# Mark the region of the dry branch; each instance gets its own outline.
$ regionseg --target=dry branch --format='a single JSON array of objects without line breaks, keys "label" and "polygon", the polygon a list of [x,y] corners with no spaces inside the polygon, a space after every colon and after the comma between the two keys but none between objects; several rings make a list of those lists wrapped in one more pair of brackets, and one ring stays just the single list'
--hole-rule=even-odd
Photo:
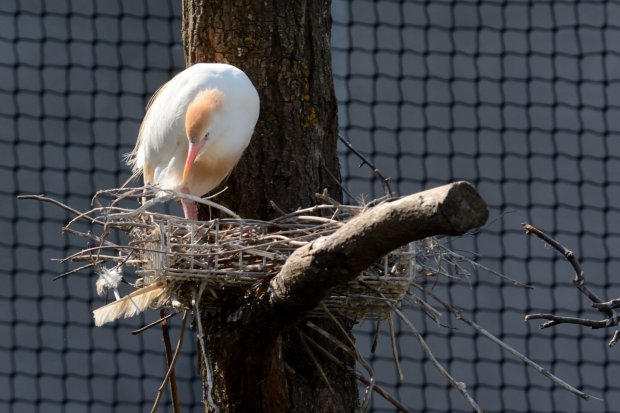
[{"label": "dry branch", "polygon": [[332,287],[348,282],[388,252],[410,242],[437,235],[461,235],[486,223],[488,211],[484,202],[471,185],[465,182],[457,182],[379,205],[354,218],[329,237],[320,238],[296,250],[289,258],[277,276],[272,279],[266,294],[260,299],[265,305],[261,311],[255,313],[263,320],[279,320],[277,329],[284,329],[307,311],[317,306]]},{"label": "dry branch", "polygon": [[[525,316],[526,321],[538,319],[549,320],[540,325],[540,329],[545,329],[560,324],[573,324],[586,326],[594,329],[614,327],[620,325],[620,316],[614,309],[620,307],[620,298],[611,300],[606,302],[599,298],[597,294],[590,290],[585,281],[585,273],[580,263],[573,252],[557,241],[539,229],[524,222],[523,226],[527,234],[533,234],[542,240],[564,256],[573,268],[575,275],[572,282],[575,287],[592,302],[592,306],[605,315],[606,319],[600,320],[596,320],[574,317],[559,316],[552,314],[530,314]],[[617,329],[612,338],[608,343],[608,347],[612,347],[617,343],[620,338],[620,333]]]},{"label": "dry branch", "polygon": [[286,390],[285,372],[281,360],[281,335],[323,300],[333,287],[347,283],[387,253],[410,242],[437,235],[460,235],[485,223],[489,215],[485,203],[469,183],[457,182],[392,201],[382,203],[359,214],[328,236],[318,238],[295,250],[274,278],[249,292],[242,305],[228,310],[228,314],[234,314],[233,320],[222,325],[213,336],[209,348],[220,362],[217,368],[227,372],[228,380],[223,384],[228,400],[234,400],[241,409],[261,406],[268,411],[285,411],[281,398]]}]

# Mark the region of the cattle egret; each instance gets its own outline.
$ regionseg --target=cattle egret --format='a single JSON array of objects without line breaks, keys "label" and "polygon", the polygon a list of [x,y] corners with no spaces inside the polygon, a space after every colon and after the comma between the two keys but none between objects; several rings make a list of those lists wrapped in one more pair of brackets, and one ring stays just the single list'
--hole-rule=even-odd
[{"label": "cattle egret", "polygon": [[[136,177],[142,172],[145,185],[153,185],[162,189],[198,196],[206,194],[222,182],[232,170],[250,141],[259,115],[259,98],[256,89],[243,71],[229,64],[201,63],[190,67],[177,75],[159,89],[151,99],[141,126],[135,148],[126,158]],[[192,220],[197,220],[197,204],[188,200],[181,200],[185,217]]]}]

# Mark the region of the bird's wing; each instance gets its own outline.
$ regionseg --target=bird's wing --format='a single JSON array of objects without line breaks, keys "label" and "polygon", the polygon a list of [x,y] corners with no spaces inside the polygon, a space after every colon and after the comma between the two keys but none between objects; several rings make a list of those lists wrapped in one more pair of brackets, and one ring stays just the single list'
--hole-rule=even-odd
[{"label": "bird's wing", "polygon": [[127,164],[132,167],[132,176],[127,180],[123,186],[129,182],[139,177],[140,173],[141,175],[144,169],[144,179],[145,183],[149,184],[153,183],[153,167],[144,163],[144,159],[139,159],[139,151],[143,143],[146,126],[149,122],[150,116],[152,113],[153,104],[157,98],[170,83],[169,81],[158,88],[150,98],[146,106],[146,112],[143,120],[140,126],[136,143],[132,151],[124,155],[124,159]]}]

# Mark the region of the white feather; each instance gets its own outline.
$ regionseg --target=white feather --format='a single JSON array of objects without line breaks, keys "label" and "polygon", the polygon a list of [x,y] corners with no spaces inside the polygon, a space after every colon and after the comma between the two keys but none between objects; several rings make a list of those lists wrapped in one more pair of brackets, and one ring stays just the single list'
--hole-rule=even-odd
[{"label": "white feather", "polygon": [[210,163],[218,159],[229,159],[231,169],[249,143],[259,115],[259,96],[253,84],[243,71],[231,65],[215,63],[201,63],[192,66],[179,73],[156,92],[147,107],[147,112],[141,126],[136,146],[126,157],[126,161],[133,169],[134,177],[140,174],[146,165],[152,172],[152,181],[144,183],[156,185],[164,189],[180,191],[185,184],[190,194],[201,196],[215,188],[225,176],[210,177],[206,176],[188,183],[182,182],[181,178],[188,151],[188,139],[185,126],[185,117],[188,107],[198,94],[206,90],[216,90],[223,95],[222,105],[212,119],[209,129],[209,138],[198,157],[199,161]]},{"label": "white feather", "polygon": [[107,290],[114,290],[116,296],[118,293],[118,287],[123,277],[122,271],[119,267],[109,268],[102,267],[96,270],[96,271],[99,276],[96,282],[96,288],[97,294],[101,296],[105,294]]},{"label": "white feather", "polygon": [[114,321],[122,317],[128,318],[138,314],[148,309],[155,300],[163,296],[166,286],[162,283],[154,283],[131,293],[120,299],[94,310],[93,314],[96,326],[101,326],[106,323]]}]

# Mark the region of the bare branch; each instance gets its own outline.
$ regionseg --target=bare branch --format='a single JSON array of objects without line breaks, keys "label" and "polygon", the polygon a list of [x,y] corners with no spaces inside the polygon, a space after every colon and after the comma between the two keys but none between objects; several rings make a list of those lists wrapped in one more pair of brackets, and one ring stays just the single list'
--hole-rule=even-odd
[{"label": "bare branch", "polygon": [[619,298],[604,302],[594,302],[592,303],[592,307],[596,308],[600,311],[604,311],[607,310],[611,311],[613,309],[620,308],[620,298]]},{"label": "bare branch", "polygon": [[[305,313],[318,305],[332,287],[345,283],[353,279],[362,271],[388,252],[410,242],[435,235],[460,235],[485,223],[488,216],[486,205],[472,186],[465,182],[458,182],[378,205],[361,213],[340,228],[330,236],[317,239],[298,249],[291,255],[278,274],[271,281],[269,287],[260,298],[252,303],[253,311],[246,311],[246,321],[253,325],[255,320],[261,320],[261,324],[284,330]],[[261,329],[247,328],[257,334],[272,334],[265,328]],[[265,320],[279,320],[275,323],[265,323]]]},{"label": "bare branch", "polygon": [[449,304],[432,292],[422,288],[414,284],[414,286],[423,291],[444,307],[449,312],[455,317],[465,323],[490,340],[499,346],[504,350],[511,354],[561,387],[575,394],[584,399],[589,399],[591,396],[579,390],[572,386],[542,367],[526,356],[522,354],[512,347],[492,334],[472,320],[464,316],[462,312]]},{"label": "bare branch", "polygon": [[180,353],[180,350],[182,346],[187,318],[189,310],[185,309],[183,316],[182,323],[176,348],[173,356],[171,360],[166,374],[157,392],[155,400],[150,413],[156,413],[158,408],[159,402],[164,389],[173,372],[176,361]]},{"label": "bare branch", "polygon": [[529,314],[524,317],[526,321],[539,319],[548,320],[549,321],[540,325],[540,329],[545,329],[558,324],[574,324],[586,326],[595,329],[605,328],[617,325],[619,324],[611,324],[611,319],[595,320],[572,317],[557,316],[550,314]]},{"label": "bare branch", "polygon": [[72,208],[61,202],[43,195],[21,195],[16,197],[19,200],[36,200],[51,203],[55,205],[59,206],[64,209],[93,223],[104,225],[105,223],[96,219],[84,215],[79,211]]},{"label": "bare branch", "polygon": [[179,313],[173,312],[159,319],[140,328],[132,331],[131,334],[134,335],[140,334],[145,331],[153,327],[158,325],[163,322],[166,321]]},{"label": "bare branch", "polygon": [[[173,411],[173,413],[180,413],[180,402],[178,389],[175,370],[174,369],[172,348],[171,344],[167,318],[165,309],[160,309],[160,318],[164,320],[161,322],[162,334],[165,350],[166,360],[168,368],[171,372],[169,378],[170,389]],[[180,333],[181,335],[185,334],[183,328]],[[175,312],[170,314],[176,314]]]},{"label": "bare branch", "polygon": [[608,347],[612,347],[615,346],[620,339],[620,330],[616,330],[612,338],[608,344]]},{"label": "bare branch", "polygon": [[[600,298],[585,285],[585,281],[584,272],[574,253],[565,247],[557,241],[537,228],[527,223],[522,224],[527,234],[533,234],[540,238],[557,251],[561,253],[569,262],[573,268],[575,273],[573,284],[587,297],[594,303],[600,303],[604,301]],[[602,308],[598,309],[609,317],[613,316],[611,309]]]},{"label": "bare branch", "polygon": [[[344,362],[336,357],[310,337],[302,332],[300,332],[309,344],[310,344],[315,348],[325,357],[334,363],[340,366],[347,371],[354,374],[359,381],[368,386],[370,386],[373,382],[367,378],[361,373],[348,367]],[[381,387],[375,384],[372,389],[375,392],[401,411],[406,413],[410,413],[410,410]]]},{"label": "bare branch", "polygon": [[391,308],[411,330],[418,341],[423,351],[437,369],[457,391],[459,391],[469,404],[473,407],[476,412],[483,412],[482,408],[477,403],[469,394],[466,389],[466,385],[461,382],[457,382],[435,357],[430,348],[422,336],[412,322],[404,316],[404,314],[394,306],[390,304]]},{"label": "bare branch", "polygon": [[[572,281],[574,286],[592,302],[592,306],[608,317],[604,320],[595,320],[572,317],[566,317],[549,314],[534,314],[526,315],[525,320],[544,319],[549,321],[540,325],[541,330],[547,328],[560,324],[574,324],[586,326],[594,329],[618,326],[620,323],[620,315],[613,309],[620,308],[620,299],[616,299],[605,302],[586,286],[585,281],[585,274],[581,266],[574,253],[557,241],[537,228],[527,223],[522,224],[527,234],[533,234],[540,238],[557,251],[564,255],[574,269],[575,275]],[[620,334],[617,330],[608,344],[609,347],[613,347],[620,338]]]},{"label": "bare branch", "polygon": [[362,153],[355,149],[348,139],[343,136],[339,134],[339,140],[350,150],[359,157],[362,162],[360,167],[365,164],[369,166],[373,171],[373,172],[383,183],[386,188],[387,195],[391,197],[395,194],[392,190],[390,183],[390,178],[383,175],[380,170],[365,157]]}]

